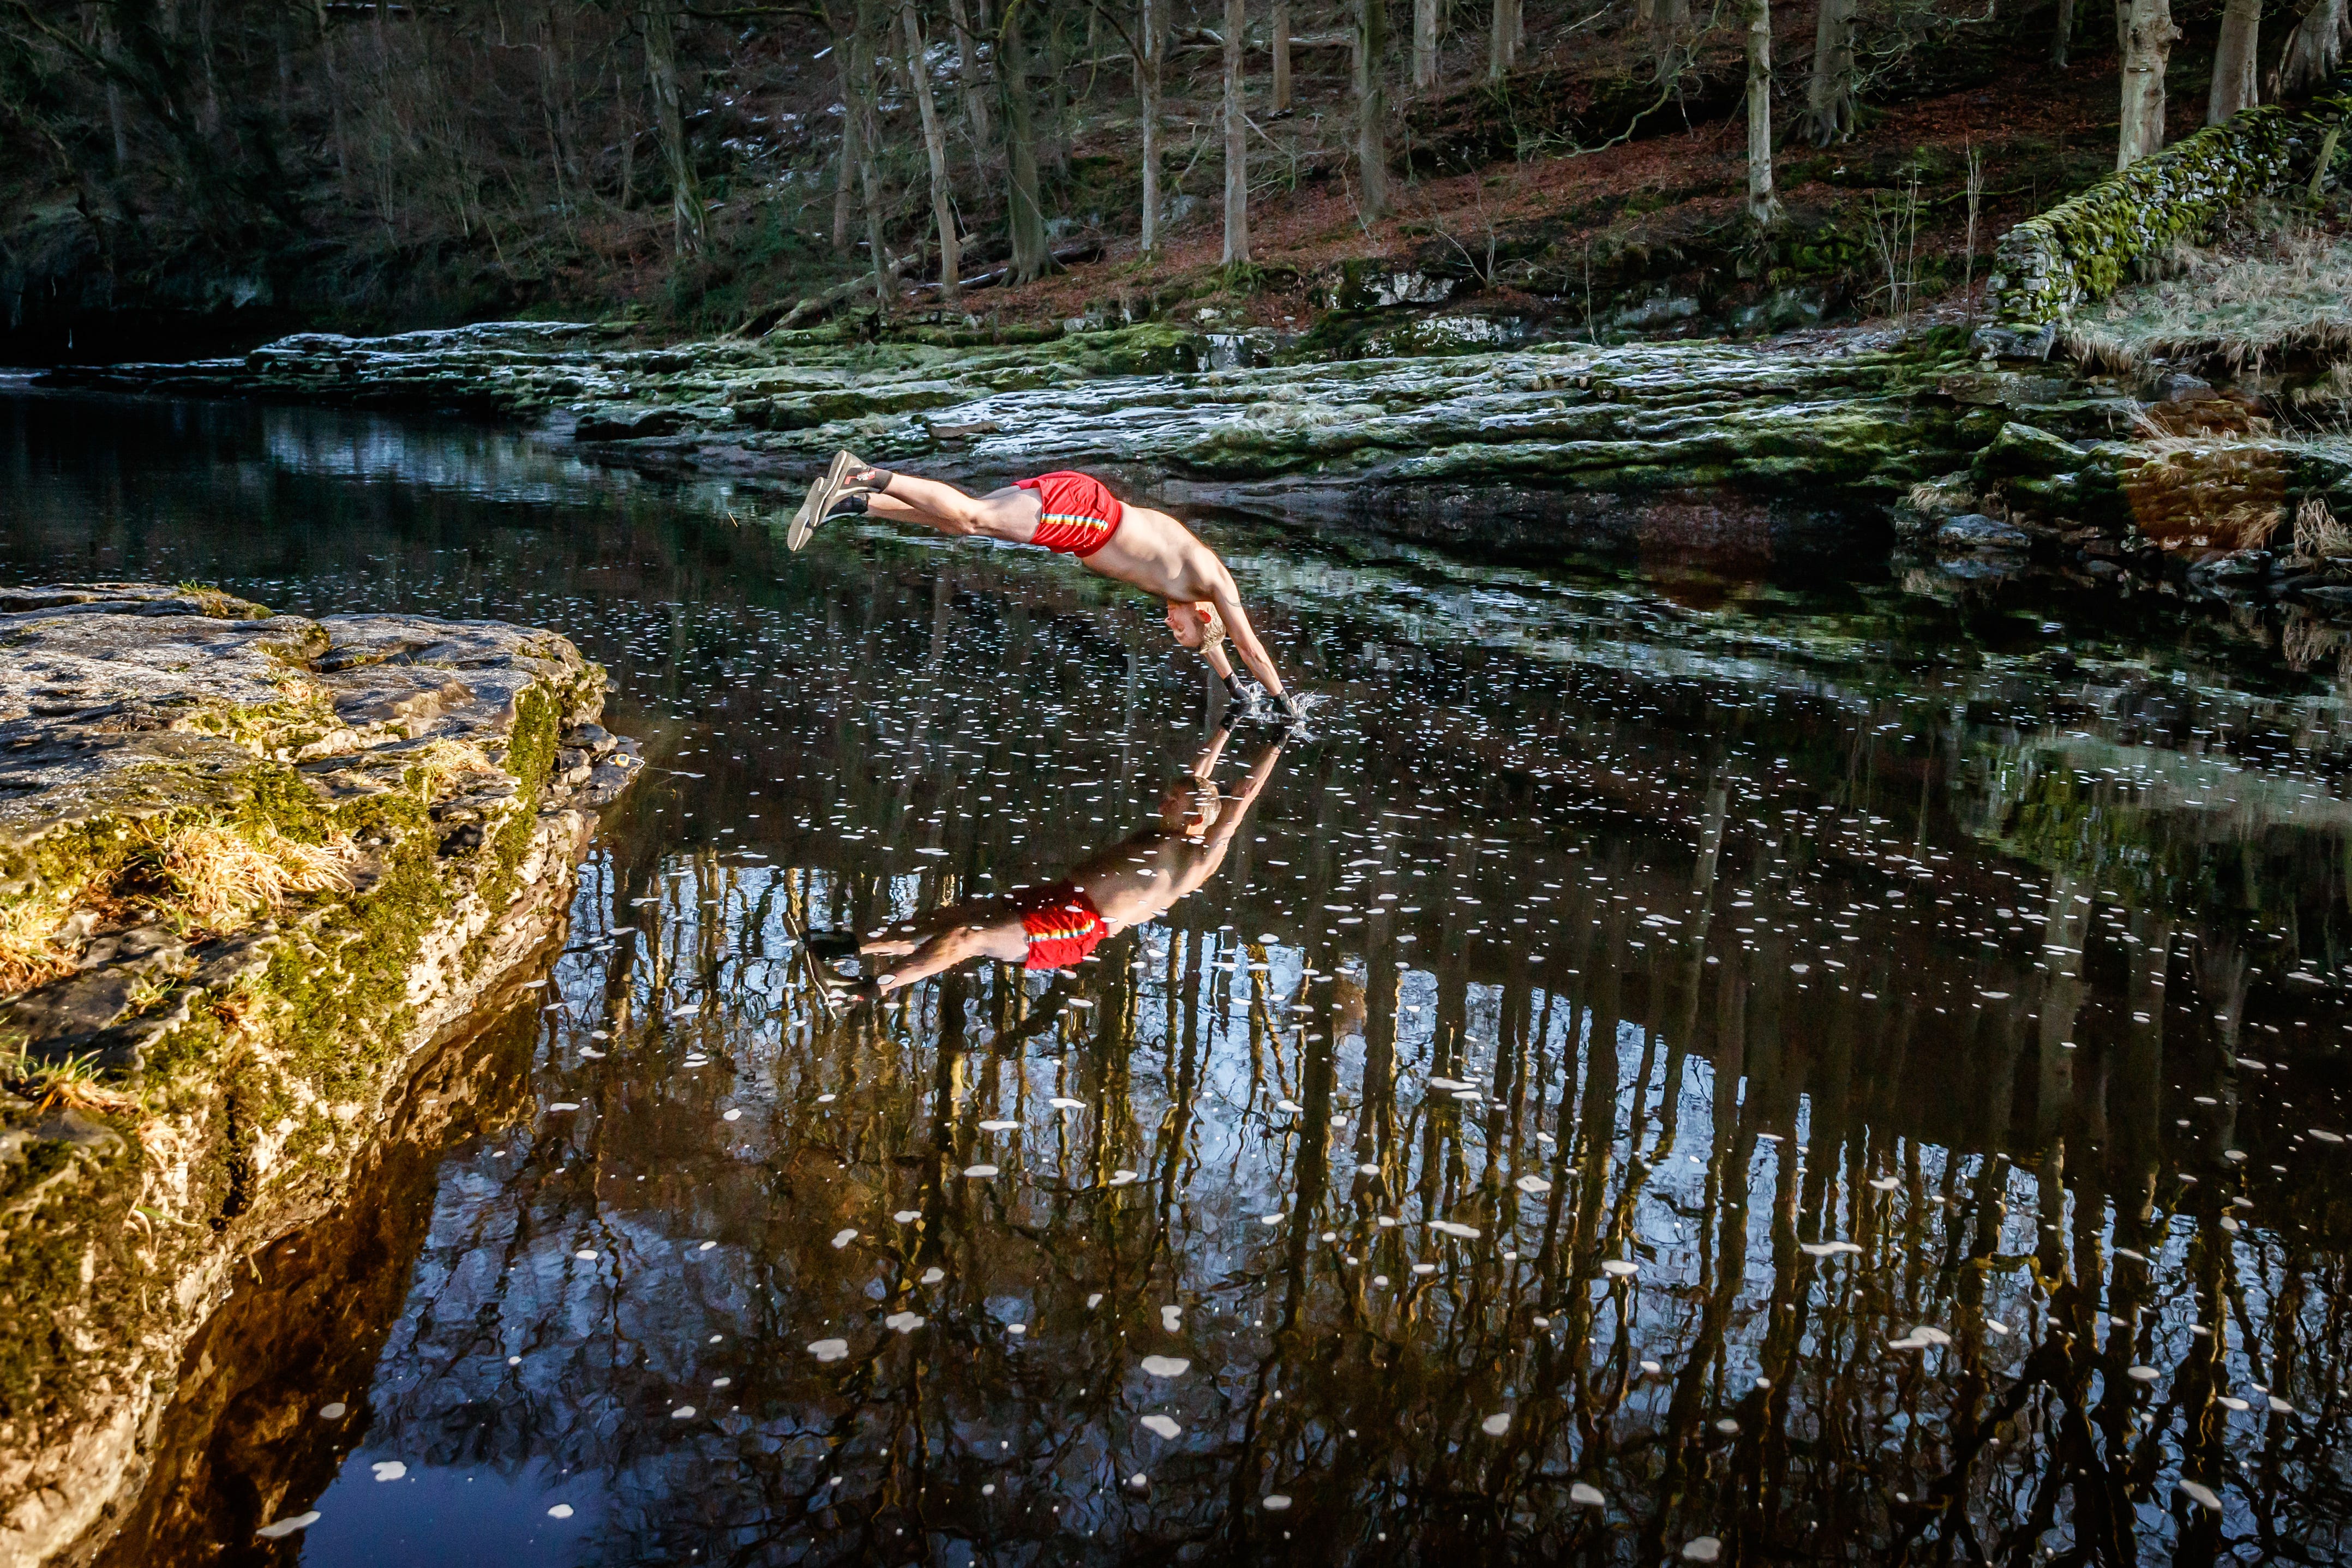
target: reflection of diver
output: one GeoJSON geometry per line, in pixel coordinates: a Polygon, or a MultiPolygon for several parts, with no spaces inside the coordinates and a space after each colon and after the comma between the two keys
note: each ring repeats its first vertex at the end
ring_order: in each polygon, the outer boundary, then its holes
{"type": "Polygon", "coordinates": [[[1272,776],[1282,746],[1269,746],[1234,794],[1224,795],[1211,777],[1231,732],[1221,728],[1189,772],[1162,793],[1158,823],[1094,854],[1053,883],[944,906],[892,925],[863,942],[845,934],[811,934],[807,946],[816,956],[869,956],[890,960],[870,980],[840,982],[841,996],[873,1000],[973,959],[1019,960],[1031,969],[1073,966],[1114,933],[1154,919],[1214,875],[1251,807],[1272,776]]]}

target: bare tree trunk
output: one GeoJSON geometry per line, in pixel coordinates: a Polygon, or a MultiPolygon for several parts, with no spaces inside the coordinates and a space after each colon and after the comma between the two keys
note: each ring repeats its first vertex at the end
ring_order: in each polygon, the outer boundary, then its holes
{"type": "Polygon", "coordinates": [[[1640,0],[1639,17],[1647,26],[1656,69],[1662,78],[1675,67],[1675,53],[1676,47],[1688,37],[1693,26],[1690,0],[1640,0]]]}
{"type": "Polygon", "coordinates": [[[1159,152],[1160,82],[1164,0],[1139,0],[1137,47],[1139,53],[1136,71],[1140,125],[1142,171],[1140,251],[1147,257],[1157,255],[1160,210],[1159,152]]]}
{"type": "Polygon", "coordinates": [[[1248,261],[1246,129],[1242,100],[1243,32],[1245,26],[1245,0],[1225,0],[1223,47],[1223,76],[1224,152],[1224,225],[1223,263],[1228,267],[1248,261]]]}
{"type": "Polygon", "coordinates": [[[2227,0],[2221,21],[2209,99],[2207,123],[2220,125],[2242,109],[2254,105],[2259,99],[2256,77],[2258,41],[2263,0],[2227,0]]]}
{"type": "Polygon", "coordinates": [[[960,85],[973,139],[976,163],[984,167],[992,138],[989,110],[981,80],[977,51],[964,0],[949,0],[951,21],[957,40],[960,85]]]}
{"type": "Polygon", "coordinates": [[[1770,0],[1746,0],[1747,116],[1748,136],[1748,213],[1758,224],[1768,224],[1779,218],[1780,208],[1773,186],[1771,23],[1770,0]]]}
{"type": "Polygon", "coordinates": [[[1816,47],[1808,90],[1808,131],[1817,145],[1826,146],[1851,134],[1853,128],[1854,26],[1858,0],[1822,0],[1817,20],[1816,47]]]}
{"type": "Polygon", "coordinates": [[[2317,0],[2289,37],[2278,69],[2277,96],[2297,98],[2318,89],[2329,78],[2343,57],[2347,26],[2352,26],[2352,10],[2345,0],[2317,0]]]}
{"type": "Polygon", "coordinates": [[[353,186],[348,135],[343,111],[345,95],[337,65],[337,47],[334,36],[326,30],[322,16],[320,37],[320,56],[323,64],[330,110],[331,133],[335,151],[339,183],[346,201],[352,197],[353,186]]]}
{"type": "Polygon", "coordinates": [[[2053,31],[2050,62],[2054,68],[2063,68],[2067,65],[2073,33],[2075,26],[2075,0],[2058,0],[2057,16],[2053,31]]]}
{"type": "Polygon", "coordinates": [[[2128,0],[2122,77],[2121,123],[2116,167],[2120,170],[2159,150],[2164,145],[2166,109],[2165,77],[2170,47],[2179,34],[2171,18],[2168,0],[2128,0]]]}
{"type": "Polygon", "coordinates": [[[1292,108],[1291,65],[1291,27],[1288,0],[1274,0],[1271,12],[1270,36],[1271,56],[1271,115],[1281,115],[1292,108]]]}
{"type": "MultiPolygon", "coordinates": [[[[124,172],[130,161],[126,104],[121,86],[111,70],[107,73],[106,99],[112,147],[112,168],[117,176],[124,172]]],[[[110,7],[102,5],[99,10],[98,42],[100,54],[110,62],[119,60],[121,52],[110,7]]]]}
{"type": "Polygon", "coordinates": [[[1390,205],[1389,182],[1385,161],[1385,105],[1382,67],[1387,47],[1386,0],[1354,0],[1356,17],[1354,61],[1354,87],[1357,98],[1356,132],[1358,166],[1361,188],[1359,213],[1365,223],[1387,216],[1390,205]]]}
{"type": "Polygon", "coordinates": [[[1008,224],[1013,277],[1016,282],[1029,282],[1043,275],[1052,262],[1047,247],[1029,99],[1029,71],[1024,13],[1016,10],[1010,15],[1000,45],[998,78],[1008,125],[1007,150],[1009,181],[1008,224]]]}
{"type": "Polygon", "coordinates": [[[909,80],[919,110],[928,156],[933,214],[939,235],[941,303],[953,307],[960,299],[961,247],[950,188],[944,134],[935,106],[922,37],[913,0],[900,0],[900,21],[905,37],[909,80]]]}
{"type": "Polygon", "coordinates": [[[1440,0],[1414,0],[1412,64],[1412,80],[1416,91],[1424,91],[1435,86],[1439,74],[1440,0]]]}
{"type": "Polygon", "coordinates": [[[1050,6],[1042,11],[1045,26],[1045,79],[1048,88],[1051,114],[1050,133],[1042,140],[1047,164],[1059,175],[1066,177],[1068,171],[1070,96],[1061,14],[1050,6]]]}
{"type": "MultiPolygon", "coordinates": [[[[866,0],[857,0],[852,63],[859,95],[850,107],[860,118],[857,172],[863,203],[877,309],[887,313],[893,301],[896,276],[888,262],[884,237],[881,203],[876,155],[880,144],[880,128],[877,105],[879,92],[876,18],[866,0]]],[[[886,11],[881,26],[887,26],[886,11]]]]}
{"type": "Polygon", "coordinates": [[[671,186],[675,252],[681,256],[698,249],[704,238],[703,211],[685,137],[679,81],[677,68],[672,0],[652,0],[643,14],[645,41],[649,84],[655,102],[659,132],[671,186]]]}
{"type": "Polygon", "coordinates": [[[1491,28],[1489,72],[1491,79],[1499,79],[1517,65],[1524,35],[1522,0],[1494,0],[1491,28]]]}
{"type": "Polygon", "coordinates": [[[863,118],[859,109],[860,98],[854,74],[855,47],[851,37],[844,37],[836,31],[834,53],[840,77],[844,112],[832,226],[831,242],[835,252],[847,252],[851,243],[851,225],[858,170],[860,166],[863,118]]]}

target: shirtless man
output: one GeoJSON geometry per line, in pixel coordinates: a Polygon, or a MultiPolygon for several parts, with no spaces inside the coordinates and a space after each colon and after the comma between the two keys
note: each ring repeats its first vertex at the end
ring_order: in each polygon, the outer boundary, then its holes
{"type": "Polygon", "coordinates": [[[1219,557],[1173,516],[1121,502],[1095,478],[1068,471],[1046,474],[977,497],[948,484],[871,467],[844,450],[812,488],[792,524],[788,548],[797,552],[828,517],[854,513],[918,523],[955,538],[977,535],[1069,553],[1096,573],[1129,584],[1165,601],[1166,623],[1179,644],[1201,653],[1241,709],[1254,711],[1223,645],[1227,634],[1285,717],[1299,715],[1238,598],[1233,577],[1219,557]]]}
{"type": "Polygon", "coordinates": [[[866,981],[839,980],[837,994],[849,1000],[875,1000],[975,958],[1020,963],[1031,970],[1073,967],[1112,934],[1153,920],[1214,875],[1255,801],[1273,775],[1281,743],[1269,746],[1235,793],[1224,796],[1211,778],[1230,732],[1222,727],[1192,769],[1162,793],[1158,823],[1087,858],[1060,880],[1044,885],[945,906],[887,927],[867,940],[813,933],[807,946],[817,957],[857,956],[893,959],[866,981]]]}

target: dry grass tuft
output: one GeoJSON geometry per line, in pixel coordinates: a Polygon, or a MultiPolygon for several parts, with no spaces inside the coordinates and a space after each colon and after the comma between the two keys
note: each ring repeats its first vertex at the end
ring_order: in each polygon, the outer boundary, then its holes
{"type": "Polygon", "coordinates": [[[215,930],[233,928],[257,911],[278,906],[289,894],[344,889],[350,886],[348,841],[316,846],[288,839],[268,826],[249,834],[218,827],[184,827],[172,831],[152,847],[154,869],[170,888],[176,904],[202,926],[215,930]]]}
{"type": "Polygon", "coordinates": [[[140,1113],[143,1104],[137,1095],[111,1087],[102,1082],[96,1053],[69,1057],[58,1061],[38,1061],[20,1046],[13,1054],[0,1059],[0,1079],[12,1092],[35,1103],[37,1115],[65,1108],[103,1115],[126,1115],[140,1113]]]}
{"type": "Polygon", "coordinates": [[[2297,508],[2294,534],[2294,553],[2297,559],[2310,563],[2352,558],[2352,531],[2336,518],[2322,497],[2307,497],[2297,508]]]}
{"type": "Polygon", "coordinates": [[[2237,226],[2210,247],[2179,246],[2163,268],[2175,276],[2122,289],[2103,304],[2084,310],[2062,329],[2063,349],[2086,368],[2133,372],[2158,360],[2217,360],[2234,371],[2297,349],[2326,354],[2352,353],[2352,238],[2296,217],[2259,211],[2242,214],[2237,226]]]}
{"type": "Polygon", "coordinates": [[[1953,474],[1918,482],[1912,486],[1906,497],[1908,506],[1922,516],[1932,517],[1968,512],[1978,508],[1979,498],[1966,474],[1953,474]]]}
{"type": "Polygon", "coordinates": [[[13,995],[43,984],[71,971],[74,966],[71,955],[57,941],[57,936],[71,908],[70,898],[21,895],[0,901],[0,996],[13,995]]]}
{"type": "Polygon", "coordinates": [[[2284,520],[2287,483],[2293,462],[2292,448],[2271,441],[2155,434],[2137,444],[2145,460],[2123,471],[2119,478],[2140,532],[2160,548],[2175,550],[2243,549],[2262,547],[2284,520]]]}

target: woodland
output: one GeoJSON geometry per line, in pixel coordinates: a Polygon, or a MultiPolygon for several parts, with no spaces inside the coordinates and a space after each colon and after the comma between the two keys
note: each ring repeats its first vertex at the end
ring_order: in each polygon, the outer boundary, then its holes
{"type": "Polygon", "coordinates": [[[1814,313],[1897,314],[1977,286],[1998,228],[2249,104],[2322,91],[2344,58],[2348,0],[2118,0],[2113,16],[2081,0],[834,0],[740,5],[633,0],[0,0],[0,362],[240,349],[288,329],[394,330],[510,316],[621,320],[657,333],[761,330],[838,315],[1003,322],[1202,310],[1297,328],[1332,302],[1345,267],[1392,257],[1558,311],[1707,277],[1727,300],[1809,286],[1814,313]]]}

